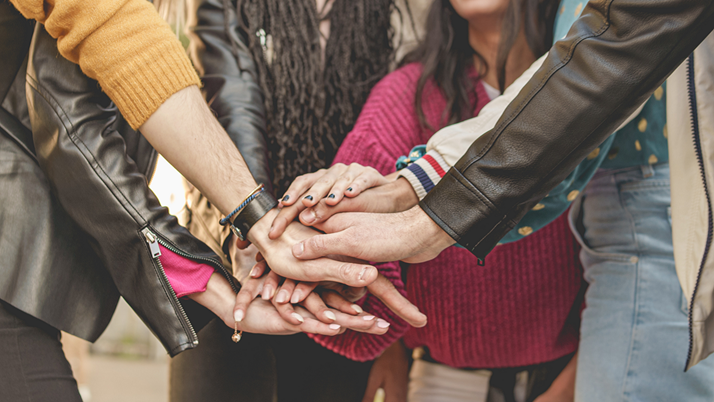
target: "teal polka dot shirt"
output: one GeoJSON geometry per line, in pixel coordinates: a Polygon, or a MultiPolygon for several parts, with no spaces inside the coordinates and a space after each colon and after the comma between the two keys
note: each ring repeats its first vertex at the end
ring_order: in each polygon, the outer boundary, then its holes
{"type": "MultiPolygon", "coordinates": [[[[635,166],[650,165],[667,162],[668,156],[666,116],[666,85],[657,88],[638,116],[620,130],[615,133],[583,160],[579,166],[560,184],[553,190],[524,217],[515,228],[502,239],[501,244],[519,240],[545,226],[563,213],[577,197],[598,169],[617,169],[635,166]]],[[[582,0],[562,0],[555,21],[554,35],[555,41],[564,38],[575,21],[580,15],[587,2],[582,0]]]]}

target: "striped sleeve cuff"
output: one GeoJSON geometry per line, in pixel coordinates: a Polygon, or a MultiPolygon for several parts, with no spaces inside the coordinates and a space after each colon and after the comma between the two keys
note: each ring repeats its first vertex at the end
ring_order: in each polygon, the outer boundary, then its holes
{"type": "Polygon", "coordinates": [[[430,150],[424,156],[400,171],[399,177],[403,177],[407,179],[414,189],[420,200],[424,198],[429,191],[437,184],[450,168],[439,153],[434,150],[430,150]]]}

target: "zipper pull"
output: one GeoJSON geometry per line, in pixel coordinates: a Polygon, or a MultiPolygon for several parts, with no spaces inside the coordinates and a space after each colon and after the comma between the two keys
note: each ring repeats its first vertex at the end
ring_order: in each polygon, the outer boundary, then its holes
{"type": "Polygon", "coordinates": [[[161,256],[161,250],[160,250],[157,236],[151,232],[148,228],[144,228],[142,231],[149,246],[153,258],[157,258],[157,257],[161,256]]]}

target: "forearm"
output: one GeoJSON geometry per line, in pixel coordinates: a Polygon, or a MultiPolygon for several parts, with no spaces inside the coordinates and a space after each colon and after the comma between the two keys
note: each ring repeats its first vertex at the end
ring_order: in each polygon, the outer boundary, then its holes
{"type": "Polygon", "coordinates": [[[140,128],[141,132],[154,147],[180,172],[225,214],[230,213],[257,185],[250,173],[240,153],[209,109],[196,86],[191,86],[176,93],[163,104],[140,128]]]}
{"type": "Polygon", "coordinates": [[[511,104],[492,131],[476,140],[464,156],[421,203],[422,208],[443,230],[480,257],[485,256],[522,216],[568,175],[591,151],[605,140],[664,80],[709,33],[713,24],[714,4],[710,1],[656,0],[645,2],[630,0],[613,0],[589,3],[580,19],[574,24],[568,37],[554,46],[541,68],[511,104]]]}

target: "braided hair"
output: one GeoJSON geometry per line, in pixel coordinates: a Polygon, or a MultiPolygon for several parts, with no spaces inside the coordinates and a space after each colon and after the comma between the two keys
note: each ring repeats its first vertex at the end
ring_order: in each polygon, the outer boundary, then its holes
{"type": "Polygon", "coordinates": [[[263,90],[267,116],[267,136],[274,186],[279,195],[283,193],[295,177],[328,166],[332,161],[340,144],[353,126],[373,86],[388,72],[393,56],[391,13],[394,9],[394,0],[336,0],[326,17],[330,19],[330,33],[324,52],[324,61],[320,44],[319,19],[315,0],[237,0],[237,13],[242,30],[247,34],[249,47],[257,66],[259,84],[263,90]]]}

